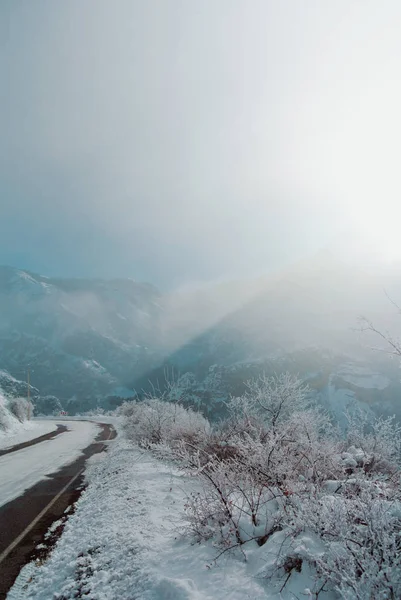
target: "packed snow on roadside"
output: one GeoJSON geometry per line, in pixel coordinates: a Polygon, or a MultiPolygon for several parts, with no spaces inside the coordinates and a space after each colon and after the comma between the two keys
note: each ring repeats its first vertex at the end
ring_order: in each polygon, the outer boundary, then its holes
{"type": "Polygon", "coordinates": [[[56,425],[42,422],[37,422],[29,419],[29,414],[32,410],[32,406],[23,398],[8,397],[0,388],[0,450],[22,443],[49,432],[56,428],[56,425]]]}
{"type": "Polygon", "coordinates": [[[43,441],[35,445],[4,455],[0,457],[0,506],[1,506],[23,494],[28,489],[40,481],[78,458],[84,449],[92,443],[98,432],[98,426],[90,422],[71,421],[66,423],[68,430],[56,436],[52,439],[43,441]]]}
{"type": "MultiPolygon", "coordinates": [[[[226,553],[215,562],[218,551],[211,542],[196,544],[190,534],[184,508],[188,493],[197,491],[198,482],[181,471],[157,459],[150,452],[137,448],[120,436],[110,447],[108,452],[92,457],[87,475],[89,485],[77,503],[76,510],[67,522],[64,532],[48,560],[43,564],[30,564],[24,568],[8,596],[8,600],[27,598],[34,600],[67,600],[80,597],[96,600],[212,600],[216,599],[245,600],[295,600],[296,596],[308,598],[308,573],[296,574],[293,584],[280,594],[281,582],[267,581],[264,576],[266,565],[273,561],[277,553],[276,545],[284,543],[281,537],[259,548],[256,543],[248,550],[246,563],[241,553],[226,553]]],[[[324,598],[332,597],[323,593],[324,598]]]]}
{"type": "Polygon", "coordinates": [[[0,450],[7,449],[19,444],[27,442],[56,430],[57,428],[57,423],[53,421],[37,419],[33,419],[28,421],[20,422],[16,419],[12,422],[13,428],[6,431],[0,431],[0,450]]]}

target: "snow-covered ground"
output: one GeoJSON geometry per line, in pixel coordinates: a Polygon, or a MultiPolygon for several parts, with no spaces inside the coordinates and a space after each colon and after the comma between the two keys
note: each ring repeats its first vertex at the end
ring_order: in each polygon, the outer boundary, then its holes
{"type": "MultiPolygon", "coordinates": [[[[44,441],[37,444],[0,457],[0,506],[19,496],[39,481],[58,470],[65,465],[72,462],[80,455],[82,450],[92,443],[98,432],[98,426],[92,422],[64,421],[68,427],[68,431],[62,433],[49,440],[44,441]]],[[[57,421],[46,421],[47,427],[56,426],[57,421]]],[[[44,435],[42,430],[38,435],[44,435]]]]}
{"type": "Polygon", "coordinates": [[[0,432],[0,449],[2,450],[19,444],[24,443],[51,432],[57,430],[57,425],[56,421],[35,419],[21,423],[18,423],[18,428],[0,432]]]}
{"type": "Polygon", "coordinates": [[[281,583],[277,588],[263,577],[267,563],[272,561],[270,545],[248,549],[246,563],[241,554],[231,555],[227,553],[214,562],[219,551],[209,542],[197,545],[188,534],[184,509],[186,494],[196,489],[197,481],[155,459],[150,453],[140,450],[118,437],[107,453],[92,457],[88,472],[89,486],[78,502],[76,511],[68,520],[63,534],[46,563],[26,565],[7,598],[11,600],[31,599],[36,600],[86,598],[94,600],[197,600],[293,600],[297,597],[311,597],[306,590],[308,582],[304,573],[295,575],[294,583],[280,594],[281,583]]]}
{"type": "Polygon", "coordinates": [[[390,380],[385,376],[370,369],[362,366],[359,367],[352,363],[344,365],[338,372],[338,375],[346,382],[361,388],[383,390],[390,384],[390,380]]]}

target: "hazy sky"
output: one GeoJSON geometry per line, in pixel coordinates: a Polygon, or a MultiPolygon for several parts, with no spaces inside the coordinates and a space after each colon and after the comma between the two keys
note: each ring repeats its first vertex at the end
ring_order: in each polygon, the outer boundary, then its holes
{"type": "Polygon", "coordinates": [[[401,69],[401,1],[392,0],[1,0],[0,9],[0,262],[50,274],[86,276],[128,276],[168,286],[190,281],[264,272],[296,259],[326,245],[344,229],[378,230],[388,252],[401,255],[398,231],[400,211],[401,69]]]}

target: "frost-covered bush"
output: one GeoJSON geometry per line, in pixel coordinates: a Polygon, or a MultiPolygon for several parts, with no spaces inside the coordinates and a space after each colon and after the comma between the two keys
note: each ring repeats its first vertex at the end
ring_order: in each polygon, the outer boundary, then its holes
{"type": "Polygon", "coordinates": [[[246,390],[244,395],[238,398],[234,398],[227,404],[232,416],[237,416],[247,419],[257,419],[271,428],[274,428],[287,419],[295,411],[299,412],[307,408],[311,403],[308,387],[304,385],[301,379],[288,373],[283,373],[272,377],[262,374],[257,378],[246,383],[246,390]]]}
{"type": "Polygon", "coordinates": [[[121,404],[117,409],[116,411],[116,415],[121,416],[125,419],[129,418],[132,415],[136,412],[137,408],[137,401],[132,400],[130,401],[126,401],[121,404]]]}
{"type": "Polygon", "coordinates": [[[162,444],[173,445],[181,440],[185,440],[189,443],[198,443],[199,439],[205,436],[209,430],[209,423],[202,415],[177,403],[168,402],[155,398],[149,398],[143,401],[134,401],[124,403],[121,408],[121,414],[125,417],[124,424],[127,437],[132,440],[143,445],[162,444]]]}
{"type": "Polygon", "coordinates": [[[311,400],[308,388],[296,377],[286,373],[278,377],[268,378],[262,375],[254,384],[247,382],[248,390],[244,397],[231,399],[228,405],[230,417],[222,428],[228,444],[235,447],[242,460],[247,462],[249,468],[260,473],[264,473],[270,483],[282,486],[284,481],[311,481],[315,483],[337,476],[343,471],[336,457],[341,448],[336,429],[327,414],[311,400]]]}
{"type": "Polygon", "coordinates": [[[27,399],[21,398],[10,398],[8,401],[8,407],[10,411],[18,420],[18,421],[22,422],[28,419],[33,413],[33,408],[31,403],[27,399]]]}
{"type": "Polygon", "coordinates": [[[11,428],[13,420],[13,416],[10,411],[6,400],[0,392],[0,431],[6,431],[11,428]]]}
{"type": "Polygon", "coordinates": [[[126,402],[119,411],[124,415],[127,435],[138,443],[158,448],[160,455],[176,461],[201,483],[198,491],[188,494],[185,507],[189,531],[198,541],[209,540],[219,549],[216,558],[226,551],[238,551],[246,559],[248,549],[256,545],[265,546],[268,559],[258,575],[279,580],[279,589],[283,590],[292,576],[307,576],[312,583],[308,595],[315,600],[327,589],[344,599],[383,600],[401,598],[401,516],[400,469],[401,429],[394,419],[379,419],[368,421],[364,415],[348,415],[347,436],[342,436],[328,414],[313,402],[307,388],[298,378],[285,374],[272,378],[263,376],[248,384],[245,395],[226,402],[229,418],[211,428],[202,416],[180,405],[153,398],[140,402],[126,402]]]}
{"type": "Polygon", "coordinates": [[[260,377],[255,384],[249,383],[245,397],[232,399],[228,404],[230,417],[219,429],[203,440],[204,444],[195,448],[182,440],[178,450],[181,461],[200,477],[203,482],[203,494],[188,498],[187,511],[192,529],[197,536],[209,537],[211,529],[217,524],[219,544],[224,548],[239,547],[253,539],[262,544],[271,533],[279,527],[287,504],[292,501],[291,496],[305,487],[304,482],[322,480],[328,472],[332,476],[336,469],[331,460],[336,441],[322,439],[331,425],[326,415],[314,407],[307,408],[310,404],[306,389],[297,378],[285,374],[277,378],[260,377]],[[251,394],[252,389],[256,393],[254,398],[251,394]]]}
{"type": "Polygon", "coordinates": [[[287,502],[287,495],[277,486],[268,485],[262,474],[254,471],[236,457],[222,460],[216,456],[211,456],[207,462],[203,461],[202,453],[186,452],[185,444],[181,444],[181,460],[188,470],[199,477],[203,484],[200,492],[190,494],[187,499],[186,509],[190,531],[200,541],[213,537],[216,545],[224,551],[235,547],[240,548],[245,544],[253,540],[262,545],[267,536],[279,526],[280,514],[287,502]]]}
{"type": "MultiPolygon", "coordinates": [[[[341,598],[352,600],[394,599],[401,597],[401,505],[400,500],[388,501],[380,488],[365,488],[361,483],[360,490],[354,489],[354,493],[346,493],[345,488],[341,492],[307,497],[299,505],[293,515],[292,528],[311,533],[324,543],[322,552],[317,556],[311,555],[308,548],[304,548],[304,558],[314,564],[317,576],[329,583],[339,593],[341,598]]],[[[295,530],[293,538],[295,547],[297,538],[295,530]]]]}
{"type": "Polygon", "coordinates": [[[26,399],[20,398],[8,398],[2,394],[0,389],[0,431],[9,431],[18,428],[19,424],[26,420],[29,416],[29,412],[32,416],[32,405],[30,405],[26,399]]]}
{"type": "Polygon", "coordinates": [[[117,414],[122,414],[112,410],[107,410],[99,406],[97,407],[89,410],[81,414],[84,416],[91,416],[95,417],[108,416],[114,416],[117,414]]]}
{"type": "Polygon", "coordinates": [[[362,467],[366,473],[385,473],[390,474],[399,471],[401,464],[401,425],[396,421],[395,416],[386,418],[381,417],[377,418],[373,418],[365,412],[359,409],[355,408],[352,412],[347,413],[348,428],[347,433],[347,441],[350,447],[359,450],[358,456],[354,457],[358,466],[362,467]]]}
{"type": "Polygon", "coordinates": [[[183,442],[181,447],[182,461],[203,481],[202,492],[188,496],[186,509],[191,530],[198,540],[212,538],[222,552],[238,547],[246,557],[245,545],[250,542],[273,544],[277,556],[265,573],[266,577],[282,577],[283,587],[293,573],[307,568],[314,578],[312,597],[317,597],[322,590],[331,589],[344,598],[401,598],[399,583],[401,540],[399,481],[400,429],[393,419],[377,419],[367,425],[357,418],[349,428],[347,438],[343,439],[327,414],[311,402],[306,388],[297,380],[286,374],[278,378],[261,378],[254,384],[249,384],[245,397],[232,399],[228,404],[230,418],[206,440],[206,444],[195,452],[183,442]],[[276,546],[270,540],[281,539],[276,546]]]}

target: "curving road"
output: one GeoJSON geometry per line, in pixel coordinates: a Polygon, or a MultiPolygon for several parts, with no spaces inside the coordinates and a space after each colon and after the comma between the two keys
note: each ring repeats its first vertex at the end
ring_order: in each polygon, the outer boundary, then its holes
{"type": "Polygon", "coordinates": [[[7,454],[20,450],[47,440],[53,439],[57,435],[68,430],[66,425],[57,424],[57,429],[52,431],[48,433],[21,443],[15,445],[5,449],[0,449],[0,457],[7,454]]]}
{"type": "Polygon", "coordinates": [[[65,422],[54,432],[8,450],[0,459],[0,600],[5,599],[8,591],[14,582],[22,566],[28,562],[34,550],[52,523],[60,518],[68,507],[79,497],[83,486],[83,473],[86,460],[94,454],[103,451],[106,446],[104,442],[115,437],[116,433],[112,425],[75,421],[65,422]]]}

